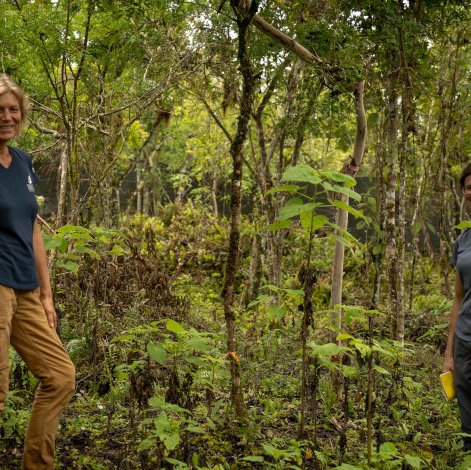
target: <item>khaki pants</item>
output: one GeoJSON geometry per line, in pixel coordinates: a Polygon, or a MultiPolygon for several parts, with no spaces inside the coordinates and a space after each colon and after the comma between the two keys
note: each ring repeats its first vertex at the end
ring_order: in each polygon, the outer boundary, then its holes
{"type": "Polygon", "coordinates": [[[22,358],[31,372],[39,381],[26,434],[22,466],[23,470],[49,470],[54,469],[55,436],[61,413],[73,394],[75,386],[75,369],[55,330],[49,326],[39,298],[39,289],[24,291],[15,290],[0,284],[0,421],[8,391],[9,370],[8,359],[8,348],[10,343],[22,358]]]}

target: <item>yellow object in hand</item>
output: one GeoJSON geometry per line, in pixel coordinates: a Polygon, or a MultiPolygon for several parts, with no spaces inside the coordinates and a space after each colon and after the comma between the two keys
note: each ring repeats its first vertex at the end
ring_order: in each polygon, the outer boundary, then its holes
{"type": "Polygon", "coordinates": [[[456,389],[454,381],[454,376],[453,371],[448,371],[440,374],[440,381],[442,386],[442,390],[444,394],[446,399],[449,401],[453,400],[456,396],[456,389]]]}

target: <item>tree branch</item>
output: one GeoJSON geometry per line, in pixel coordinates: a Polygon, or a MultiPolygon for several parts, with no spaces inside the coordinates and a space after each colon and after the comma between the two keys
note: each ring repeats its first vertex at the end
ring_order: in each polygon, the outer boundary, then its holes
{"type": "MultiPolygon", "coordinates": [[[[282,32],[266,21],[258,14],[254,14],[252,21],[255,26],[264,33],[283,45],[288,50],[294,53],[304,61],[325,67],[325,65],[321,58],[307,49],[295,40],[286,34],[282,32]]],[[[240,0],[238,3],[238,10],[247,14],[248,12],[246,1],[240,0]]]]}
{"type": "Polygon", "coordinates": [[[275,72],[275,73],[270,81],[265,93],[263,96],[261,101],[258,107],[256,112],[256,116],[261,117],[262,114],[265,108],[272,96],[274,92],[276,86],[284,70],[287,66],[291,59],[285,59],[278,67],[275,72]]]}
{"type": "Polygon", "coordinates": [[[206,108],[208,112],[223,132],[231,144],[233,140],[232,137],[222,122],[218,117],[209,104],[201,94],[200,94],[195,95],[199,98],[206,108]]]}
{"type": "Polygon", "coordinates": [[[253,19],[253,24],[260,30],[280,43],[288,50],[295,54],[304,61],[325,67],[325,65],[321,58],[307,49],[291,37],[280,31],[257,14],[253,19]]]}
{"type": "Polygon", "coordinates": [[[356,133],[352,158],[349,164],[345,165],[342,171],[343,172],[353,177],[356,177],[361,165],[363,159],[365,147],[367,124],[366,114],[365,112],[363,100],[364,92],[364,81],[360,81],[355,84],[354,96],[355,100],[356,130],[356,133]]]}
{"type": "Polygon", "coordinates": [[[42,134],[51,135],[56,138],[59,139],[63,137],[60,133],[55,130],[42,127],[37,121],[30,120],[31,124],[42,134]]]}

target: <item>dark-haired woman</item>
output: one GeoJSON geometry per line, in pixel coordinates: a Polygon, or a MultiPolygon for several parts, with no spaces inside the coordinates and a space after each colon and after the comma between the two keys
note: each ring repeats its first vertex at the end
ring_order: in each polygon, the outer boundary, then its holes
{"type": "MultiPolygon", "coordinates": [[[[454,247],[451,262],[456,268],[455,293],[450,318],[450,326],[444,362],[443,372],[453,369],[459,408],[461,424],[463,433],[469,434],[469,437],[463,436],[463,449],[467,451],[471,450],[471,230],[467,229],[457,238],[454,247]]],[[[463,169],[460,179],[461,190],[467,202],[471,203],[471,163],[463,169]]]]}
{"type": "Polygon", "coordinates": [[[34,191],[38,178],[32,167],[31,158],[24,151],[8,145],[9,141],[18,135],[23,125],[28,109],[28,100],[24,92],[5,75],[0,75],[0,420],[8,393],[9,367],[8,351],[9,345],[13,346],[39,381],[26,434],[21,469],[26,470],[51,470],[55,468],[54,462],[55,435],[62,411],[72,396],[75,385],[75,372],[74,367],[55,330],[57,318],[54,307],[44,245],[37,219],[38,207],[34,191]]]}

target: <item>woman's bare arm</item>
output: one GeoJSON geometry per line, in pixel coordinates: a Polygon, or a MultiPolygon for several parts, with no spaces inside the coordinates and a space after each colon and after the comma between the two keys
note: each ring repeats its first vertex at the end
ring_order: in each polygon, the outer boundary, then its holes
{"type": "Polygon", "coordinates": [[[455,292],[454,301],[452,305],[450,317],[450,324],[448,336],[447,346],[445,351],[444,360],[443,372],[450,370],[454,370],[453,349],[454,344],[455,326],[459,311],[460,310],[464,295],[464,290],[461,279],[459,275],[458,271],[456,271],[455,286],[455,292]]]}
{"type": "Polygon", "coordinates": [[[33,232],[33,244],[35,259],[35,267],[40,289],[40,298],[47,317],[49,326],[54,329],[57,325],[57,317],[53,302],[53,298],[48,268],[45,248],[40,227],[37,219],[36,219],[33,232]]]}

